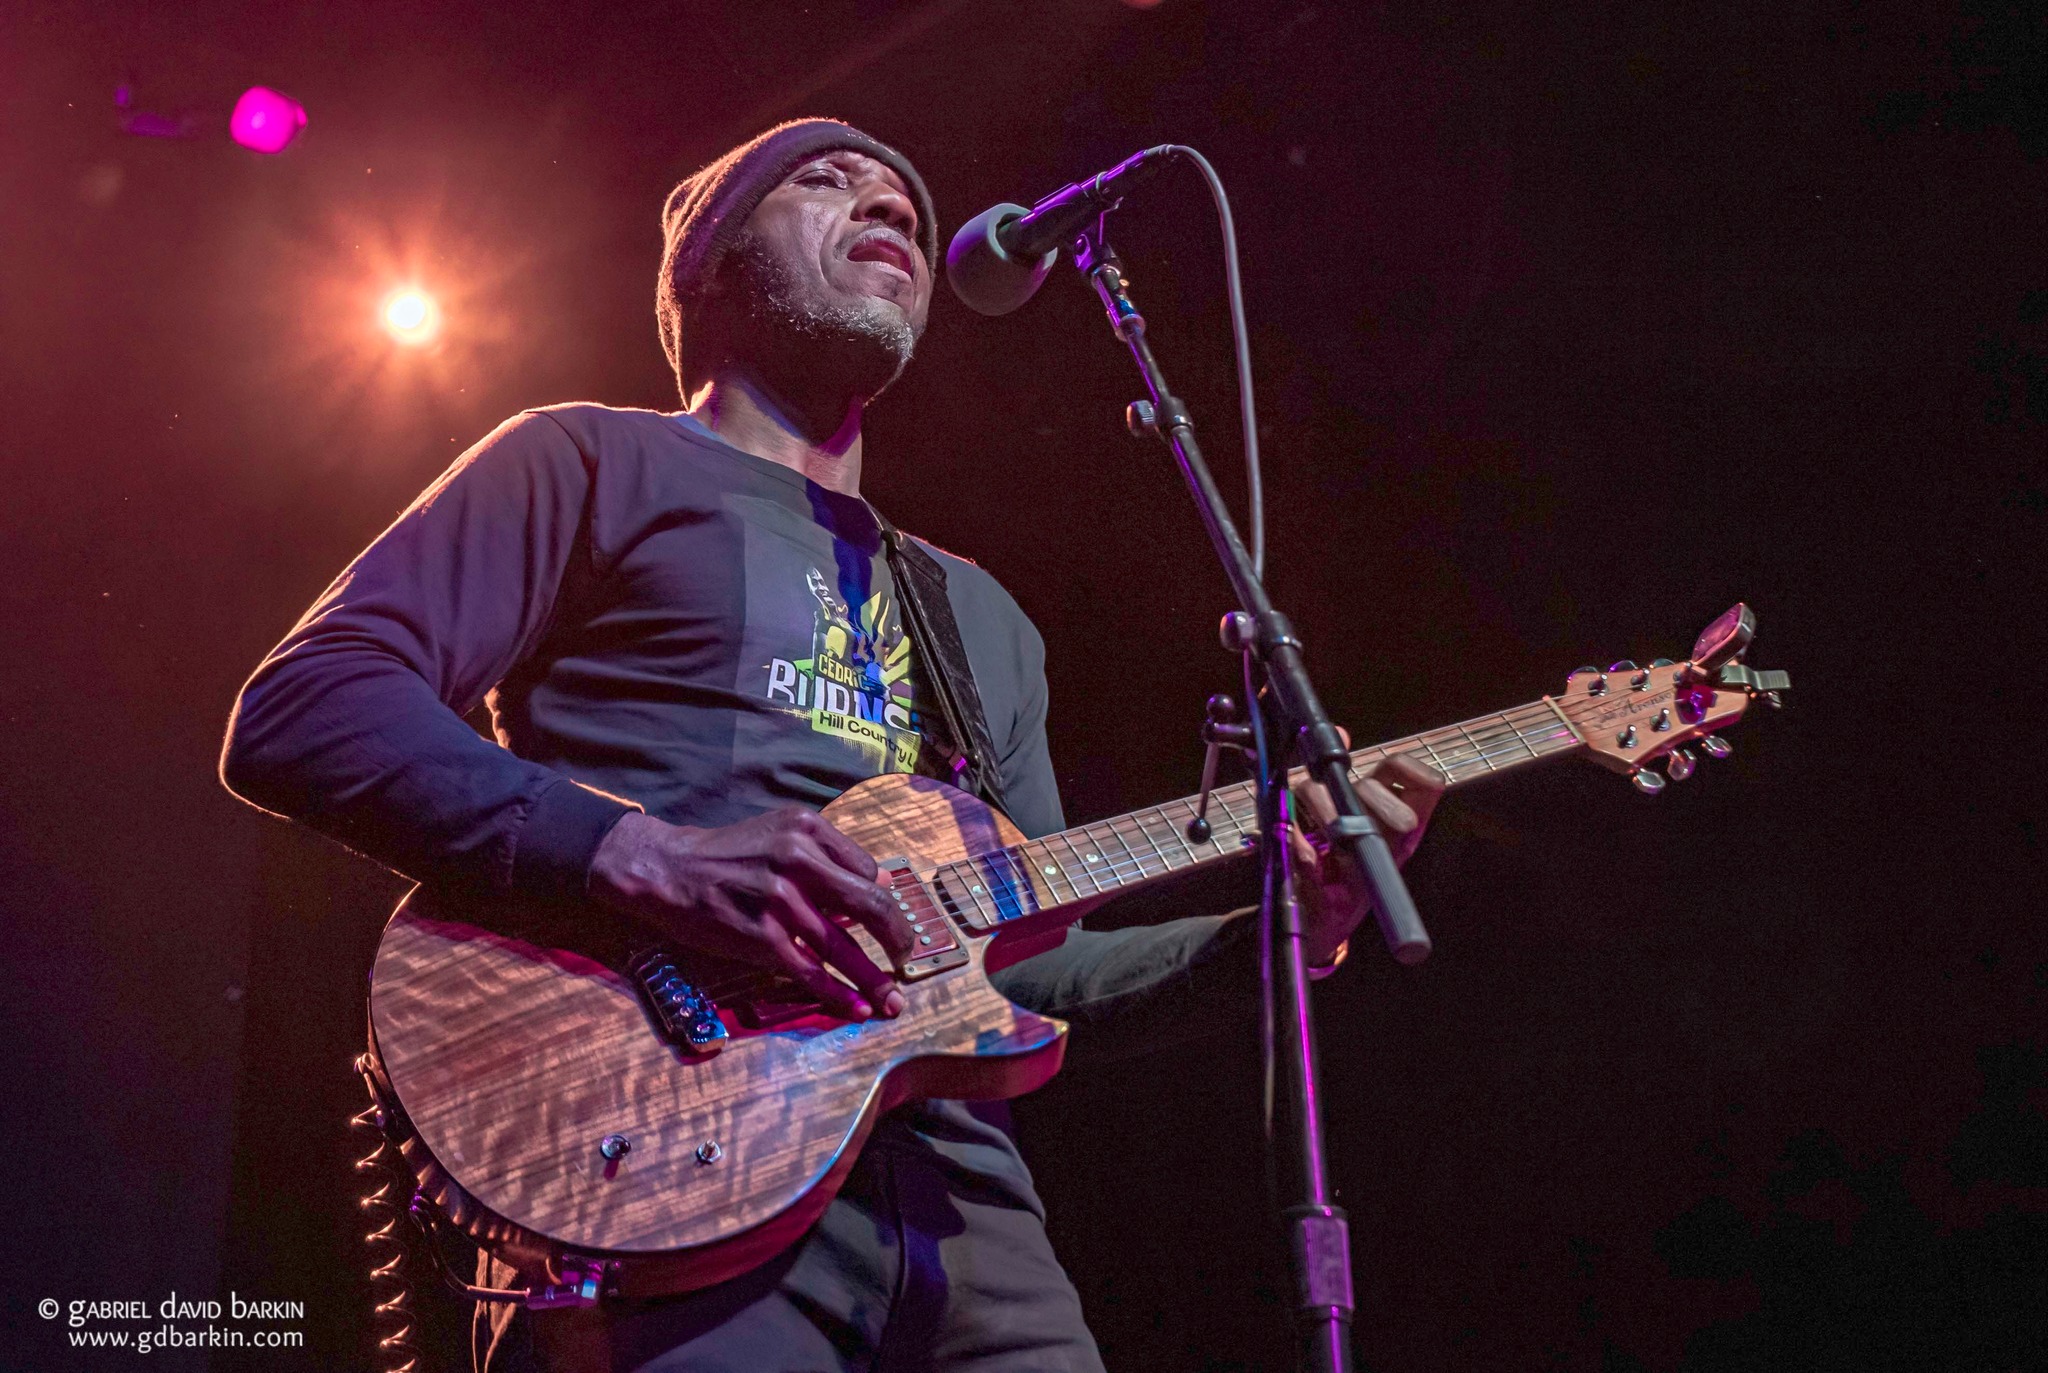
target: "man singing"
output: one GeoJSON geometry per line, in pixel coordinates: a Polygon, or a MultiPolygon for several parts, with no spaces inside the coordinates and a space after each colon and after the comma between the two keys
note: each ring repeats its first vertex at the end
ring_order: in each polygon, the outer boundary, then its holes
{"type": "MultiPolygon", "coordinates": [[[[656,313],[686,408],[667,414],[576,403],[519,414],[466,453],[340,575],[246,685],[229,727],[221,774],[236,795],[309,825],[413,878],[488,894],[579,904],[651,927],[673,943],[763,965],[799,981],[836,1016],[896,1016],[904,993],[832,919],[856,919],[894,953],[903,935],[872,859],[815,812],[854,783],[888,771],[950,776],[961,748],[935,704],[926,647],[908,636],[876,516],[861,498],[863,410],[906,366],[927,319],[938,236],[926,185],[903,155],[840,122],[807,119],[783,125],[733,150],[680,184],[667,200],[656,313]],[[498,742],[482,739],[461,717],[488,701],[498,742]]],[[[536,1318],[532,1344],[550,1369],[773,1373],[899,1369],[1031,1373],[1102,1368],[1073,1288],[1051,1252],[1031,1178],[995,1111],[924,1100],[883,1118],[837,1198],[798,1244],[751,1273],[686,1297],[536,1318]]],[[[1255,996],[1253,921],[1237,912],[1108,933],[1084,932],[995,976],[1005,996],[1074,1025],[1077,1051],[1116,1021],[1158,1035],[1177,1009],[1255,996]]],[[[1008,814],[1032,837],[1065,827],[1047,748],[1042,640],[1009,594],[981,568],[931,548],[980,701],[1008,814]]],[[[1404,859],[1415,847],[1442,783],[1419,765],[1397,760],[1361,790],[1404,859]]],[[[1310,963],[1333,967],[1364,912],[1331,869],[1304,891],[1310,963]]]]}

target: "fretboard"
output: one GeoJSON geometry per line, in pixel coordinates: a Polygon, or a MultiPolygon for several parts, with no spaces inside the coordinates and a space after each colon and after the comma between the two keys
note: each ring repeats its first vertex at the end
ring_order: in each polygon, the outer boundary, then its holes
{"type": "MultiPolygon", "coordinates": [[[[1212,790],[1208,809],[1209,839],[1195,843],[1187,833],[1198,798],[1190,797],[977,855],[922,874],[942,903],[972,928],[985,929],[1036,911],[1107,896],[1122,889],[1244,852],[1258,828],[1252,783],[1244,782],[1212,790]]],[[[1555,705],[1546,698],[1514,709],[1352,752],[1351,774],[1395,754],[1409,754],[1431,765],[1453,787],[1578,749],[1581,743],[1555,705]]],[[[1297,768],[1290,779],[1298,784],[1304,774],[1297,768]]]]}

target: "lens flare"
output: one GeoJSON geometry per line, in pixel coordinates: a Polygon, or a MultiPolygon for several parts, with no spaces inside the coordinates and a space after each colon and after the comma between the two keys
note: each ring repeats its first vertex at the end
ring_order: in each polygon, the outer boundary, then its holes
{"type": "Polygon", "coordinates": [[[408,288],[395,292],[386,299],[381,314],[385,329],[395,341],[408,346],[419,346],[431,340],[438,331],[439,311],[432,297],[416,289],[408,288]]]}

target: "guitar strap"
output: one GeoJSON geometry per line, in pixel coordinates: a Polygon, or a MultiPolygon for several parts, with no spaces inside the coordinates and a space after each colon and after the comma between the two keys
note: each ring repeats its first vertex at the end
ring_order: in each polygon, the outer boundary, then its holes
{"type": "Polygon", "coordinates": [[[946,573],[940,562],[870,505],[870,510],[881,529],[897,597],[915,650],[922,662],[957,752],[952,762],[956,783],[1001,810],[1005,808],[996,752],[946,588],[946,573]]]}

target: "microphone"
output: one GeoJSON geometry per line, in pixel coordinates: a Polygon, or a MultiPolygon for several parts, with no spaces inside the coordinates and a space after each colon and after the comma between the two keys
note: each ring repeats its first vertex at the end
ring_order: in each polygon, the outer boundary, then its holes
{"type": "Polygon", "coordinates": [[[995,205],[960,226],[947,250],[947,277],[956,295],[971,308],[985,315],[1001,315],[1021,307],[1037,290],[1057,260],[1060,248],[1091,222],[1117,207],[1124,193],[1154,173],[1180,151],[1175,145],[1160,145],[1140,152],[1093,178],[1066,185],[1029,208],[1010,203],[995,205]]]}

